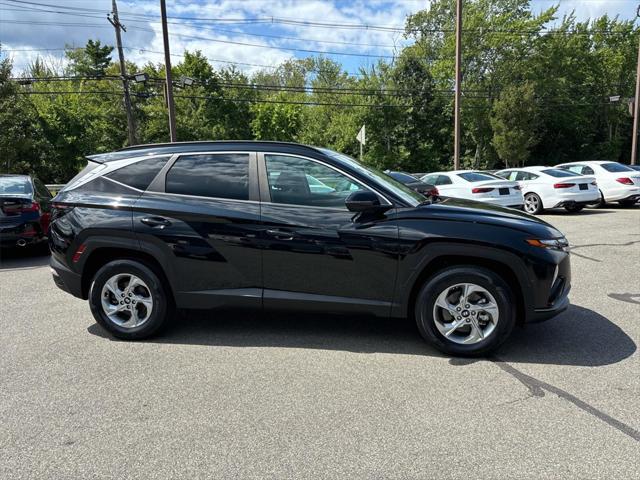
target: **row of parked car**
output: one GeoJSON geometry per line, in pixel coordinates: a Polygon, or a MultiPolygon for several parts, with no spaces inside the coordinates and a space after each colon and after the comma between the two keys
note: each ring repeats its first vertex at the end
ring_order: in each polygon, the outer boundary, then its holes
{"type": "Polygon", "coordinates": [[[610,161],[588,161],[566,163],[551,167],[538,166],[506,169],[495,171],[481,171],[465,170],[434,172],[421,175],[420,179],[402,172],[387,172],[393,178],[423,193],[450,197],[470,199],[507,207],[520,208],[531,214],[538,214],[547,209],[562,208],[573,213],[581,211],[586,205],[601,206],[608,202],[617,202],[624,206],[631,206],[640,200],[640,166],[632,166],[610,161]]]}

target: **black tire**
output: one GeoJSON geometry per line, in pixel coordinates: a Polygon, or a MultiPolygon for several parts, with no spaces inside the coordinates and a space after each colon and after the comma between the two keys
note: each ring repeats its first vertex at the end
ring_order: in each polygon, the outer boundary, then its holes
{"type": "Polygon", "coordinates": [[[584,205],[569,205],[571,206],[566,206],[564,207],[567,212],[572,213],[577,213],[583,210],[584,209],[584,205]]]}
{"type": "Polygon", "coordinates": [[[444,270],[427,280],[417,295],[414,310],[418,329],[425,340],[439,350],[449,355],[470,357],[477,356],[485,356],[501,345],[510,335],[516,322],[515,298],[512,291],[504,280],[493,271],[478,266],[459,266],[444,270]],[[494,330],[487,338],[476,343],[464,345],[455,342],[445,337],[437,328],[433,316],[434,305],[440,293],[446,289],[460,283],[473,283],[487,290],[494,298],[499,308],[499,318],[494,330]]]}
{"type": "Polygon", "coordinates": [[[543,209],[543,205],[541,199],[537,194],[531,192],[524,195],[524,201],[523,210],[527,213],[535,215],[542,213],[543,209]],[[530,201],[528,205],[528,201],[527,203],[528,198],[530,201]]]}
{"type": "Polygon", "coordinates": [[[158,333],[167,326],[174,313],[173,303],[168,294],[168,289],[153,270],[141,263],[133,260],[123,259],[109,262],[97,271],[92,282],[89,297],[89,302],[92,314],[97,322],[115,337],[126,340],[137,340],[150,337],[158,333]],[[102,309],[101,296],[104,285],[112,277],[118,274],[129,274],[137,276],[146,284],[153,302],[153,307],[148,319],[136,327],[123,328],[110,319],[102,309]]]}

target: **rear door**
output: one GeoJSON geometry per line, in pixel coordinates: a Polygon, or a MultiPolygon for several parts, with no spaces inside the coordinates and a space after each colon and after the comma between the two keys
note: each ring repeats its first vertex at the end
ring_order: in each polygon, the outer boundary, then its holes
{"type": "MultiPolygon", "coordinates": [[[[364,184],[322,161],[295,155],[260,153],[258,162],[261,182],[263,266],[264,288],[264,307],[269,308],[300,308],[324,311],[364,311],[383,316],[389,315],[393,299],[397,262],[398,229],[392,218],[392,210],[384,214],[366,218],[347,210],[344,201],[351,192],[368,188],[364,184]],[[316,190],[309,181],[309,175],[330,189],[316,190]]],[[[388,201],[379,195],[383,203],[388,201]]]]}
{"type": "Polygon", "coordinates": [[[190,153],[173,156],[135,205],[133,223],[142,247],[165,264],[178,302],[182,305],[195,308],[208,308],[226,305],[256,307],[261,305],[262,283],[261,253],[256,242],[260,224],[256,164],[254,152],[226,152],[190,153]]]}

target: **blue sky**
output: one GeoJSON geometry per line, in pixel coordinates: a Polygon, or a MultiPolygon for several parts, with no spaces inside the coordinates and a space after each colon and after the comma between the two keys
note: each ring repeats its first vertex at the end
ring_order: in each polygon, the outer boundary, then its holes
{"type": "MultiPolygon", "coordinates": [[[[172,17],[170,27],[173,60],[176,64],[185,50],[200,50],[219,67],[235,62],[238,68],[249,73],[258,69],[271,67],[291,57],[302,57],[314,54],[294,49],[328,52],[328,56],[342,63],[345,69],[351,72],[393,55],[405,42],[401,32],[395,30],[324,28],[305,25],[296,21],[346,24],[353,23],[402,28],[406,16],[426,7],[428,0],[212,0],[167,0],[168,14],[172,17]],[[271,23],[266,19],[271,17],[297,20],[291,23],[271,23]],[[247,24],[238,21],[258,18],[260,22],[247,24]],[[184,18],[200,18],[199,22],[188,21],[184,18]]],[[[55,66],[63,66],[63,49],[65,45],[83,46],[89,38],[97,38],[111,45],[115,43],[114,32],[105,15],[111,10],[111,0],[0,0],[0,42],[18,72],[39,55],[55,66]]],[[[122,23],[128,28],[123,37],[127,58],[137,63],[162,62],[162,40],[159,22],[159,2],[155,0],[118,0],[122,23]]],[[[581,20],[606,14],[627,19],[635,18],[638,2],[634,0],[531,0],[532,10],[537,12],[559,3],[561,16],[574,10],[581,20]]]]}

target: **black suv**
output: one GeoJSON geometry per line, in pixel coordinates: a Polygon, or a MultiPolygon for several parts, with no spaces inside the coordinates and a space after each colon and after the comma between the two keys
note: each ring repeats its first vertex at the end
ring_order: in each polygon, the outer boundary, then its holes
{"type": "Polygon", "coordinates": [[[118,338],[139,339],[157,333],[173,315],[175,308],[205,309],[230,306],[317,312],[365,313],[386,317],[414,317],[424,338],[440,350],[455,355],[484,355],[504,341],[517,323],[541,320],[553,316],[568,307],[570,265],[567,241],[553,226],[522,212],[455,198],[431,201],[384,174],[364,166],[348,156],[326,149],[287,143],[239,141],[223,141],[140,146],[89,157],[89,165],[54,198],[50,232],[51,264],[56,285],[76,296],[88,300],[96,321],[118,338]]]}

